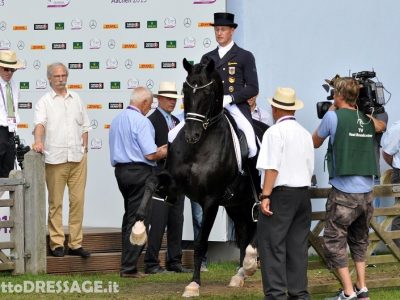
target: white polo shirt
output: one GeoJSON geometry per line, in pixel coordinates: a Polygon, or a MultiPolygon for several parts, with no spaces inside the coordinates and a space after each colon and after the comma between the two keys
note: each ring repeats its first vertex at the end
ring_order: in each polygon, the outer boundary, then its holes
{"type": "Polygon", "coordinates": [[[385,132],[382,138],[381,144],[382,146],[382,150],[388,154],[393,156],[392,167],[400,169],[400,121],[396,121],[391,127],[385,132]]]}
{"type": "Polygon", "coordinates": [[[58,95],[52,90],[44,95],[37,103],[35,107],[34,120],[34,125],[42,124],[45,128],[45,135],[44,148],[47,153],[45,155],[45,162],[51,164],[58,164],[68,162],[80,162],[84,156],[82,134],[89,131],[90,121],[88,117],[85,105],[77,93],[68,90],[65,97],[58,95]]]}
{"type": "Polygon", "coordinates": [[[314,148],[311,134],[296,121],[294,117],[290,116],[285,116],[280,119],[264,133],[261,147],[257,163],[257,169],[262,172],[261,181],[261,187],[263,187],[265,171],[270,168],[279,172],[273,187],[279,186],[298,187],[310,186],[314,168],[314,148]]]}

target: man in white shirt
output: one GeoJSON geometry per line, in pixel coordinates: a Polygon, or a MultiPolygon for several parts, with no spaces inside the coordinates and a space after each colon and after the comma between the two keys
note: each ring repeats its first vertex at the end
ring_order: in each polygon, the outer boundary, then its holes
{"type": "Polygon", "coordinates": [[[16,82],[12,81],[13,73],[23,66],[22,62],[18,60],[14,51],[8,50],[2,50],[0,53],[0,98],[1,96],[0,105],[0,178],[8,178],[10,171],[14,168],[15,154],[15,148],[14,135],[19,121],[18,110],[19,89],[16,82]]]}
{"type": "Polygon", "coordinates": [[[84,205],[84,199],[87,171],[88,132],[90,124],[85,105],[78,94],[66,88],[68,73],[67,67],[61,63],[53,63],[47,67],[47,76],[52,89],[39,99],[35,107],[34,120],[35,127],[34,132],[35,143],[33,147],[34,151],[45,154],[45,165],[49,207],[48,220],[48,227],[50,239],[50,246],[53,256],[60,257],[64,256],[64,235],[62,219],[62,209],[64,190],[67,184],[69,191],[69,227],[68,254],[80,256],[86,258],[90,256],[89,252],[82,248],[82,228],[84,205]]]}
{"type": "Polygon", "coordinates": [[[257,233],[263,284],[265,299],[311,299],[307,290],[308,238],[311,222],[311,203],[308,188],[311,184],[311,179],[314,167],[314,148],[311,134],[299,124],[294,116],[295,111],[303,107],[303,103],[296,98],[295,91],[290,88],[277,88],[273,98],[268,100],[271,104],[273,118],[277,122],[265,132],[257,163],[257,169],[262,172],[262,193],[259,198],[261,202],[257,233]]]}

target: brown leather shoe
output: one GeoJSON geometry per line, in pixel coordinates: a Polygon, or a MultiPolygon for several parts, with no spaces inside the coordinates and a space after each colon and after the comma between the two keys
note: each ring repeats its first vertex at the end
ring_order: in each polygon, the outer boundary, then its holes
{"type": "Polygon", "coordinates": [[[142,278],[147,276],[146,274],[139,272],[135,272],[137,273],[120,273],[120,277],[125,278],[142,278]]]}

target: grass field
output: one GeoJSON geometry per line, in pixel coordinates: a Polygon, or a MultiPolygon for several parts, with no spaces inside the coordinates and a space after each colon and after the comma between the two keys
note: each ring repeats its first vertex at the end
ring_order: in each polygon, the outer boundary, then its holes
{"type": "MultiPolygon", "coordinates": [[[[27,275],[15,276],[5,273],[0,273],[0,299],[128,299],[181,299],[182,292],[191,279],[191,274],[177,274],[173,273],[158,275],[153,275],[140,279],[121,279],[117,273],[106,274],[74,275],[27,275]],[[11,285],[18,290],[18,285],[22,288],[25,283],[27,293],[10,293],[4,289],[11,285]],[[47,293],[40,292],[36,293],[28,291],[41,284],[47,284],[47,293]],[[118,287],[118,292],[113,293],[113,284],[118,287]],[[95,288],[103,293],[92,292],[95,288]],[[61,288],[61,292],[57,292],[57,288],[61,288]]],[[[202,273],[202,285],[200,291],[200,299],[263,299],[260,270],[252,277],[247,279],[244,288],[228,288],[227,285],[236,268],[236,263],[209,264],[209,272],[202,273]]],[[[370,289],[370,299],[389,300],[400,299],[400,287],[370,289]]],[[[309,275],[310,285],[335,280],[327,270],[310,270],[309,275]]],[[[367,269],[368,277],[377,276],[384,270],[367,269]]],[[[335,294],[327,293],[325,294],[313,294],[312,299],[318,300],[335,294]]],[[[390,272],[398,273],[399,266],[391,264],[385,267],[390,272]]]]}

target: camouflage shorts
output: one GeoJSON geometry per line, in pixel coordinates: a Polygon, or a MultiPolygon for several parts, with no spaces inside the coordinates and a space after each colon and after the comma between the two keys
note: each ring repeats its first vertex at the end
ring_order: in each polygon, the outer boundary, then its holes
{"type": "Polygon", "coordinates": [[[366,193],[345,193],[338,190],[333,187],[326,202],[326,212],[325,225],[323,237],[323,245],[329,268],[340,268],[348,266],[347,244],[349,246],[351,255],[355,262],[360,262],[365,261],[365,256],[369,241],[368,240],[369,226],[373,212],[373,208],[372,204],[373,198],[372,192],[366,193]]]}

